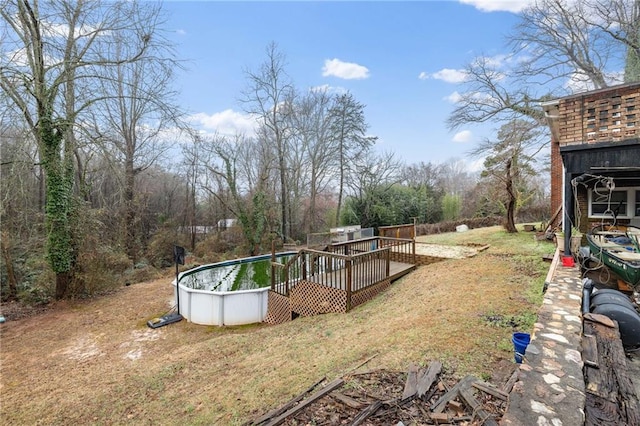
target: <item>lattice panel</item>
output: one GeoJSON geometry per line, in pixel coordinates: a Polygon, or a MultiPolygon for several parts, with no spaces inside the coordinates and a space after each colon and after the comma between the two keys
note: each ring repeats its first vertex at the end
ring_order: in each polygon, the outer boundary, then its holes
{"type": "Polygon", "coordinates": [[[346,291],[328,287],[306,281],[300,281],[290,292],[290,297],[291,311],[298,313],[301,316],[311,316],[326,313],[342,313],[346,312],[346,291]]]}
{"type": "Polygon", "coordinates": [[[389,280],[386,280],[374,285],[366,288],[356,293],[352,294],[352,302],[351,307],[353,308],[361,304],[365,303],[374,298],[380,293],[384,291],[390,287],[391,283],[389,280]]]}
{"type": "Polygon", "coordinates": [[[404,263],[412,263],[413,259],[413,255],[408,253],[399,252],[395,251],[391,251],[390,254],[390,260],[393,261],[404,263]]]}
{"type": "Polygon", "coordinates": [[[446,260],[446,258],[424,255],[416,254],[415,256],[416,264],[419,265],[427,265],[435,263],[446,260]]]}
{"type": "Polygon", "coordinates": [[[267,310],[267,314],[264,322],[271,324],[280,324],[286,322],[291,321],[291,311],[289,298],[270,290],[268,295],[267,310]]]}

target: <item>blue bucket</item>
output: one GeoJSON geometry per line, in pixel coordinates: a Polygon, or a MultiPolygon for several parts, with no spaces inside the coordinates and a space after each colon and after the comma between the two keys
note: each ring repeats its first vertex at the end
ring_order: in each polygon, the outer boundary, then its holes
{"type": "Polygon", "coordinates": [[[525,352],[527,347],[530,342],[530,335],[527,333],[523,333],[517,332],[513,334],[512,341],[514,345],[515,353],[515,363],[521,364],[523,360],[525,352]]]}

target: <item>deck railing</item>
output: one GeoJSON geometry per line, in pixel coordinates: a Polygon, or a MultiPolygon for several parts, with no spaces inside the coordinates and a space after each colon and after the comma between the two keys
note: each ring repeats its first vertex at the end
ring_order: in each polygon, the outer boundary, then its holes
{"type": "Polygon", "coordinates": [[[328,247],[328,251],[321,251],[310,249],[303,249],[287,262],[283,264],[277,262],[273,251],[271,266],[271,290],[288,297],[293,285],[300,280],[313,282],[321,285],[346,291],[347,295],[347,311],[351,308],[351,295],[390,278],[390,261],[415,264],[415,241],[411,239],[403,239],[383,237],[373,237],[364,239],[333,244],[328,247]]]}
{"type": "Polygon", "coordinates": [[[378,237],[379,241],[379,246],[382,248],[391,248],[391,260],[399,262],[415,264],[416,260],[415,240],[411,239],[404,239],[384,237],[378,237]]]}
{"type": "Polygon", "coordinates": [[[387,237],[399,239],[401,238],[408,239],[414,239],[416,236],[415,224],[405,224],[401,225],[387,226],[379,227],[378,229],[380,237],[387,237]]]}

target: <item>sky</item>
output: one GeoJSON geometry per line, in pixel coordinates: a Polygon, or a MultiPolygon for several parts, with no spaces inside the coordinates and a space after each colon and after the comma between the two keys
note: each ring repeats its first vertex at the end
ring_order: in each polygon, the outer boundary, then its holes
{"type": "Polygon", "coordinates": [[[191,116],[192,124],[204,132],[218,133],[251,132],[252,121],[242,108],[242,91],[248,87],[246,70],[256,71],[267,58],[266,47],[273,41],[286,57],[286,72],[300,92],[321,86],[336,92],[349,91],[364,106],[370,135],[379,137],[375,148],[380,152],[392,151],[407,164],[422,162],[441,163],[456,159],[466,161],[470,170],[479,168],[478,160],[468,157],[468,153],[478,142],[495,134],[495,125],[471,125],[452,130],[447,128],[446,119],[455,106],[456,95],[462,90],[463,68],[473,58],[481,55],[499,58],[507,52],[506,37],[517,21],[517,12],[527,4],[526,0],[452,0],[438,1],[382,2],[377,1],[333,2],[297,1],[266,2],[170,1],[164,3],[169,37],[176,45],[178,58],[184,61],[186,68],[177,75],[178,102],[191,116]]]}

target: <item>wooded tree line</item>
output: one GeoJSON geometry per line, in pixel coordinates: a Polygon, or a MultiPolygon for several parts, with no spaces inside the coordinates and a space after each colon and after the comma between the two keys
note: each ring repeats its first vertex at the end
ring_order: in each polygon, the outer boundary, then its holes
{"type": "MultiPolygon", "coordinates": [[[[170,259],[172,244],[179,243],[197,249],[196,226],[215,226],[220,219],[236,218],[240,235],[214,234],[219,247],[236,250],[236,254],[254,254],[269,248],[272,241],[304,240],[306,234],[340,224],[378,226],[413,221],[428,223],[459,218],[521,212],[523,220],[542,220],[547,215],[544,168],[536,164],[540,141],[540,116],[536,101],[551,96],[549,90],[538,97],[521,74],[546,58],[541,52],[514,75],[489,68],[496,64],[478,59],[468,67],[467,91],[450,120],[451,127],[498,118],[508,125],[475,153],[486,158],[481,177],[465,170],[463,162],[404,164],[392,154],[375,150],[375,138],[367,133],[366,108],[351,94],[297,88],[286,72],[286,56],[270,43],[261,66],[246,71],[246,89],[242,95],[243,107],[257,122],[252,134],[207,135],[190,128],[176,101],[172,81],[182,64],[164,35],[163,12],[158,4],[132,2],[0,0],[0,16],[3,21],[3,40],[0,48],[2,203],[2,297],[40,300],[92,293],[131,279],[148,264],[160,265],[170,259]],[[509,78],[522,81],[505,87],[509,78]]],[[[574,27],[557,18],[536,16],[545,10],[574,15],[565,2],[545,0],[524,13],[520,31],[537,53],[546,47],[542,22],[569,31],[584,31],[585,20],[574,27]]],[[[630,58],[638,50],[626,12],[637,17],[637,1],[606,9],[601,0],[599,13],[615,13],[615,19],[591,21],[587,31],[616,39],[626,30],[623,44],[630,58]]],[[[594,44],[586,57],[602,57],[601,45],[594,44]]],[[[575,66],[566,49],[561,67],[575,66]]],[[[540,66],[551,75],[562,75],[549,64],[540,66]]],[[[602,62],[593,66],[606,71],[602,62]]]]}

